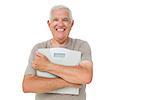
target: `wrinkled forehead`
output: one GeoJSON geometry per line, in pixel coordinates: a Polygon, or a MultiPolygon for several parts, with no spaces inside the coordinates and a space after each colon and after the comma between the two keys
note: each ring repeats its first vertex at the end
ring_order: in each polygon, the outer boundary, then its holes
{"type": "Polygon", "coordinates": [[[51,15],[52,19],[54,17],[65,17],[69,18],[69,12],[65,9],[56,9],[52,11],[51,15]]]}

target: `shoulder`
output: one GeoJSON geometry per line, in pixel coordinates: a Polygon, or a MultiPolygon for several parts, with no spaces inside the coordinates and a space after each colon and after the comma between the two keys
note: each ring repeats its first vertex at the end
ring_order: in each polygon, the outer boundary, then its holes
{"type": "Polygon", "coordinates": [[[45,41],[35,44],[34,47],[39,48],[48,48],[49,46],[49,41],[51,40],[46,40],[48,41],[45,41]]]}
{"type": "Polygon", "coordinates": [[[72,39],[73,41],[80,44],[84,43],[88,42],[87,41],[79,39],[72,39]]]}
{"type": "Polygon", "coordinates": [[[83,53],[89,51],[90,53],[91,49],[90,46],[87,41],[79,39],[72,39],[72,42],[73,50],[75,50],[79,51],[83,53]]]}
{"type": "Polygon", "coordinates": [[[40,42],[34,45],[32,51],[35,51],[41,48],[49,48],[50,46],[49,41],[51,40],[47,40],[47,41],[40,42]]]}
{"type": "Polygon", "coordinates": [[[81,47],[87,45],[89,46],[88,42],[84,40],[78,39],[71,39],[73,40],[73,44],[77,46],[78,46],[79,49],[81,47]]]}

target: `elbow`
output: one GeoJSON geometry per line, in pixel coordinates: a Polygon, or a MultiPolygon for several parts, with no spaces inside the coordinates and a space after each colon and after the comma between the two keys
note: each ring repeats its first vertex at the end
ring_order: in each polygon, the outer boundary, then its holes
{"type": "Polygon", "coordinates": [[[83,77],[82,81],[83,80],[82,84],[90,84],[92,81],[92,75],[87,75],[84,77],[83,77]]]}
{"type": "Polygon", "coordinates": [[[22,89],[24,93],[29,93],[30,91],[27,81],[28,80],[24,80],[22,85],[22,89]]]}
{"type": "Polygon", "coordinates": [[[27,88],[24,84],[23,82],[22,89],[24,93],[28,93],[29,91],[27,88]]]}
{"type": "Polygon", "coordinates": [[[30,93],[29,90],[24,87],[23,88],[23,92],[26,93],[30,93]]]}
{"type": "Polygon", "coordinates": [[[89,78],[85,78],[83,82],[85,84],[90,84],[92,82],[92,78],[90,76],[89,78]]]}
{"type": "Polygon", "coordinates": [[[22,89],[24,93],[31,93],[32,91],[31,78],[33,77],[25,76],[22,84],[22,89]]]}

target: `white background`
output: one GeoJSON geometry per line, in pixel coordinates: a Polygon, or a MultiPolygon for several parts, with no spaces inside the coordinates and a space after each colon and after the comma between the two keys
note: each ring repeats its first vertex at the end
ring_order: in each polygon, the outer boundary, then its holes
{"type": "Polygon", "coordinates": [[[34,94],[26,94],[22,92],[21,86],[24,73],[28,62],[28,58],[31,50],[33,46],[37,43],[47,40],[51,38],[51,34],[47,26],[46,21],[48,20],[50,8],[56,4],[63,4],[67,6],[72,10],[75,23],[71,32],[71,37],[83,39],[88,41],[91,46],[92,50],[93,59],[94,65],[94,73],[93,82],[87,86],[87,100],[150,100],[150,5],[149,0],[1,0],[0,3],[0,98],[4,100],[34,100],[34,94]]]}

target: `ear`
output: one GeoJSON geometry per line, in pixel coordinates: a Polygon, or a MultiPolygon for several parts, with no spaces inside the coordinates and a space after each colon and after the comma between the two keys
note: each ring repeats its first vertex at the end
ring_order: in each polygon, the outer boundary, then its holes
{"type": "Polygon", "coordinates": [[[50,27],[50,20],[47,20],[48,27],[50,27]]]}
{"type": "Polygon", "coordinates": [[[71,28],[74,24],[74,20],[72,20],[72,23],[71,28]]]}

